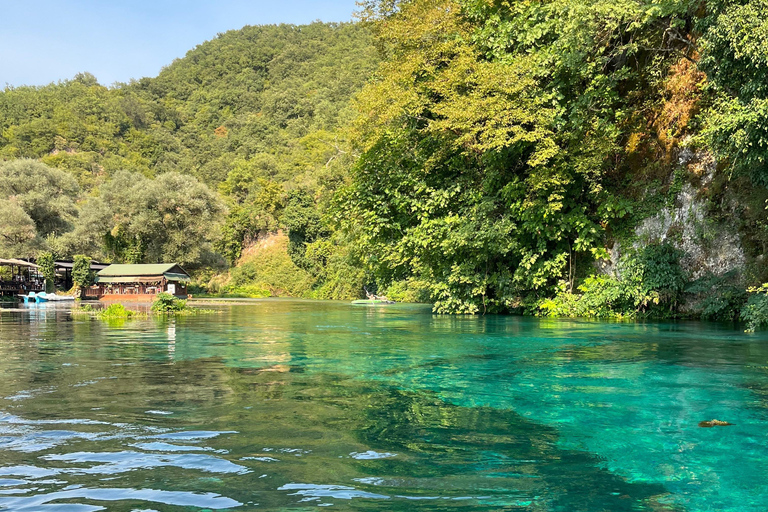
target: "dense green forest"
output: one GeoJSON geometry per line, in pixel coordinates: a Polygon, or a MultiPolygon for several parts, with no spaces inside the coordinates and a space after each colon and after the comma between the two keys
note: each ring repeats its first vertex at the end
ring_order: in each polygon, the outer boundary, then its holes
{"type": "MultiPolygon", "coordinates": [[[[313,24],[305,26],[259,26],[228,32],[195,48],[157,75],[107,89],[86,73],[49,86],[6,88],[0,95],[0,209],[7,212],[0,224],[0,252],[11,257],[33,257],[41,251],[69,258],[81,253],[102,261],[137,262],[176,261],[205,277],[220,272],[239,260],[242,250],[265,236],[290,226],[291,248],[297,262],[302,263],[304,239],[320,233],[320,215],[335,190],[343,183],[352,158],[346,137],[356,114],[350,100],[376,69],[378,57],[369,29],[359,24],[313,24]]],[[[269,286],[250,286],[252,294],[269,294],[269,286]]],[[[361,283],[345,293],[356,297],[361,283]]],[[[300,274],[307,271],[294,265],[291,271],[300,274]]]]}
{"type": "Polygon", "coordinates": [[[125,262],[173,260],[192,268],[208,292],[339,298],[358,297],[364,286],[399,300],[427,301],[445,313],[520,312],[530,314],[609,317],[684,316],[723,320],[745,319],[755,328],[768,318],[765,257],[768,246],[768,66],[768,1],[552,0],[541,2],[474,0],[383,0],[362,3],[359,23],[247,27],[202,44],[154,77],[106,89],[88,74],[44,87],[8,88],[0,94],[0,210],[0,252],[20,257],[43,252],[125,262]]]}

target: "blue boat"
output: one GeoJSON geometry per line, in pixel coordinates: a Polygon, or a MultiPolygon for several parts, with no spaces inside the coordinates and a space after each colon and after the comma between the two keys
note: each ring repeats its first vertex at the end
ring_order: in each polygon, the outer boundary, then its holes
{"type": "Polygon", "coordinates": [[[48,301],[48,295],[44,292],[37,293],[31,292],[27,295],[19,295],[24,299],[24,303],[35,302],[40,303],[48,301]]]}

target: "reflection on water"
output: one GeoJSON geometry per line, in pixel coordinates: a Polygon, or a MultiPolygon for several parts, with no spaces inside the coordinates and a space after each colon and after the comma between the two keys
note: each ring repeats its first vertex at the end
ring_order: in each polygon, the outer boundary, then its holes
{"type": "Polygon", "coordinates": [[[18,308],[0,314],[0,510],[84,511],[101,510],[308,510],[328,506],[343,510],[700,511],[765,511],[768,507],[766,444],[768,440],[768,344],[763,337],[703,324],[613,324],[500,317],[440,317],[421,307],[354,308],[345,304],[279,300],[227,306],[216,316],[139,320],[115,326],[92,320],[71,320],[65,306],[18,308]],[[715,418],[732,422],[732,427],[703,429],[698,422],[715,418]]]}

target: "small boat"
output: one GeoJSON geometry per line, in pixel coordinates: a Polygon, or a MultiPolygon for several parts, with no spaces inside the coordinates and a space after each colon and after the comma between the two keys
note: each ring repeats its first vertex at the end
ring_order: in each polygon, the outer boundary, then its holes
{"type": "Polygon", "coordinates": [[[37,293],[31,292],[27,295],[20,295],[23,299],[25,303],[34,302],[41,303],[51,301],[51,302],[70,301],[75,301],[77,298],[70,296],[58,295],[54,293],[50,294],[43,292],[37,293]]]}
{"type": "Polygon", "coordinates": [[[395,302],[387,299],[362,299],[356,300],[351,302],[351,304],[356,305],[377,305],[379,304],[384,305],[391,304],[395,304],[395,302]]]}
{"type": "Polygon", "coordinates": [[[45,298],[49,301],[59,302],[62,301],[74,301],[77,299],[76,298],[72,296],[58,295],[54,293],[52,294],[48,294],[45,298]]]}
{"type": "Polygon", "coordinates": [[[367,299],[361,299],[350,302],[354,305],[380,305],[395,304],[395,301],[391,301],[385,296],[381,296],[370,292],[364,287],[367,299]]]}

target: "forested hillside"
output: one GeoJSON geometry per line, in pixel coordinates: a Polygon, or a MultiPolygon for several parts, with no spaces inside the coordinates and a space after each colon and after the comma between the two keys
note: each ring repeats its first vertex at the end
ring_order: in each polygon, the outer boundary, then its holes
{"type": "Polygon", "coordinates": [[[357,24],[315,24],[299,27],[290,25],[251,27],[226,33],[195,48],[163,70],[158,77],[143,79],[109,89],[98,84],[93,76],[85,73],[60,83],[42,87],[7,88],[0,97],[0,154],[4,159],[37,158],[49,165],[72,172],[85,189],[100,183],[117,171],[128,169],[150,176],[172,171],[187,173],[212,186],[227,179],[229,172],[238,165],[256,169],[265,177],[285,181],[327,162],[335,149],[333,136],[327,134],[350,121],[354,114],[348,102],[375,68],[377,59],[368,31],[357,24]]]}
{"type": "Polygon", "coordinates": [[[51,251],[63,258],[82,252],[99,260],[133,262],[173,260],[193,268],[219,268],[239,258],[242,247],[282,227],[280,218],[286,205],[294,205],[293,223],[306,223],[302,212],[308,208],[310,222],[317,222],[317,204],[324,201],[343,179],[349,156],[344,131],[356,115],[350,101],[376,67],[378,59],[369,30],[360,24],[313,24],[305,26],[260,26],[231,31],[201,45],[167,67],[157,76],[107,88],[87,73],[49,86],[7,88],[0,95],[0,156],[5,162],[0,168],[3,209],[9,212],[0,242],[4,254],[30,258],[40,251],[51,251]],[[50,210],[55,222],[41,218],[30,197],[50,210]]]}
{"type": "Polygon", "coordinates": [[[0,185],[8,221],[0,224],[3,250],[19,256],[43,250],[123,261],[174,259],[200,270],[237,266],[209,281],[212,292],[270,292],[341,299],[359,294],[363,285],[399,299],[430,301],[440,313],[512,312],[571,316],[744,318],[757,327],[768,315],[765,256],[768,245],[768,108],[767,1],[550,0],[542,2],[491,2],[483,0],[383,0],[364,3],[358,24],[246,27],[204,43],[154,77],[107,89],[87,75],[47,87],[9,89],[0,94],[2,174],[21,177],[18,185],[0,185]],[[60,204],[30,205],[59,189],[60,204]]]}

